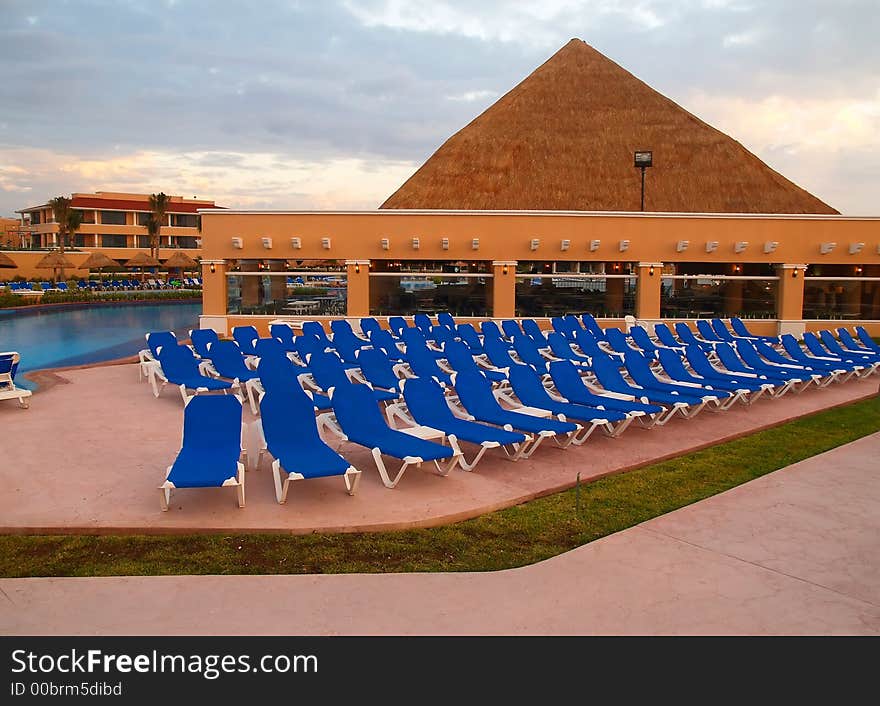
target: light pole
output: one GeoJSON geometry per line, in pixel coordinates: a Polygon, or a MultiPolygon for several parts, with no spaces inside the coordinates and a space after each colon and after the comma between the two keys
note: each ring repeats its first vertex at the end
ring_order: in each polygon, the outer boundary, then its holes
{"type": "Polygon", "coordinates": [[[652,167],[652,151],[640,150],[634,151],[634,167],[641,169],[641,193],[640,210],[645,211],[645,172],[646,168],[652,167]]]}

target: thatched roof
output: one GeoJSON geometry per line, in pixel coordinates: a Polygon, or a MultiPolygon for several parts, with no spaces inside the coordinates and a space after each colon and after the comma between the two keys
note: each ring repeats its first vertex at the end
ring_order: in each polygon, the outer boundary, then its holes
{"type": "Polygon", "coordinates": [[[176,251],[164,262],[164,266],[170,268],[196,269],[200,265],[195,260],[182,251],[176,251]]]}
{"type": "Polygon", "coordinates": [[[138,252],[137,254],[125,262],[125,267],[157,267],[160,265],[159,261],[143,252],[138,252]]]}
{"type": "Polygon", "coordinates": [[[654,90],[581,40],[572,39],[543,65],[447,141],[380,208],[600,210],[636,211],[640,209],[640,170],[633,166],[634,150],[653,150],[653,167],[647,170],[645,210],[675,212],[834,213],[838,212],[776,172],[733,139],[710,126],[654,90]]]}
{"type": "Polygon", "coordinates": [[[79,266],[79,269],[99,269],[105,267],[119,267],[119,263],[101,252],[94,252],[79,266]]]}
{"type": "Polygon", "coordinates": [[[53,269],[62,268],[74,268],[76,267],[75,263],[71,261],[61,253],[56,251],[53,251],[41,258],[36,265],[36,268],[49,268],[53,269]]]}
{"type": "Polygon", "coordinates": [[[16,268],[17,264],[8,256],[4,253],[0,251],[0,268],[16,268]]]}

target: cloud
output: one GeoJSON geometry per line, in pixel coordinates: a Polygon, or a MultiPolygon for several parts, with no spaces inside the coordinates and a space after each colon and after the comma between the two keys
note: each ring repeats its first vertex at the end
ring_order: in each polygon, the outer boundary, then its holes
{"type": "Polygon", "coordinates": [[[467,102],[471,102],[482,101],[489,98],[494,98],[498,96],[497,91],[487,90],[473,90],[455,95],[447,95],[445,100],[467,102]]]}

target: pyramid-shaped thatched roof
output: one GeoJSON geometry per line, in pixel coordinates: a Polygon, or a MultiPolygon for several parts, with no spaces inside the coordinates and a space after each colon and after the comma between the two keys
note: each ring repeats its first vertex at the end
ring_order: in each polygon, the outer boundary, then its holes
{"type": "Polygon", "coordinates": [[[582,41],[574,38],[546,62],[464,128],[447,140],[380,208],[639,211],[640,205],[640,171],[632,165],[635,150],[653,150],[653,167],[647,170],[645,211],[755,213],[810,213],[833,214],[838,212],[773,170],[732,138],[716,130],[658,92],[582,41]]]}

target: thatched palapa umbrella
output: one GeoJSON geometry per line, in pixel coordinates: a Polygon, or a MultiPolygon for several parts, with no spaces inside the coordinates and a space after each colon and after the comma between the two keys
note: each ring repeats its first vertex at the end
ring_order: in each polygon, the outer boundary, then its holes
{"type": "Polygon", "coordinates": [[[142,279],[143,281],[143,268],[148,267],[159,267],[161,262],[143,252],[139,252],[125,263],[125,267],[136,268],[141,268],[142,279]]]}
{"type": "Polygon", "coordinates": [[[0,252],[0,268],[14,268],[18,265],[9,257],[4,253],[0,252]]]}
{"type": "Polygon", "coordinates": [[[119,263],[100,252],[94,252],[79,266],[79,269],[85,269],[89,270],[94,269],[101,270],[106,267],[118,267],[119,263]]]}
{"type": "Polygon", "coordinates": [[[55,272],[59,269],[66,268],[68,269],[76,267],[75,263],[71,261],[58,251],[47,253],[35,266],[41,269],[53,269],[53,279],[55,279],[55,272]]]}
{"type": "Polygon", "coordinates": [[[179,276],[182,278],[184,270],[191,270],[199,268],[199,263],[182,251],[176,251],[164,262],[164,266],[169,270],[173,268],[179,269],[179,276]]]}

